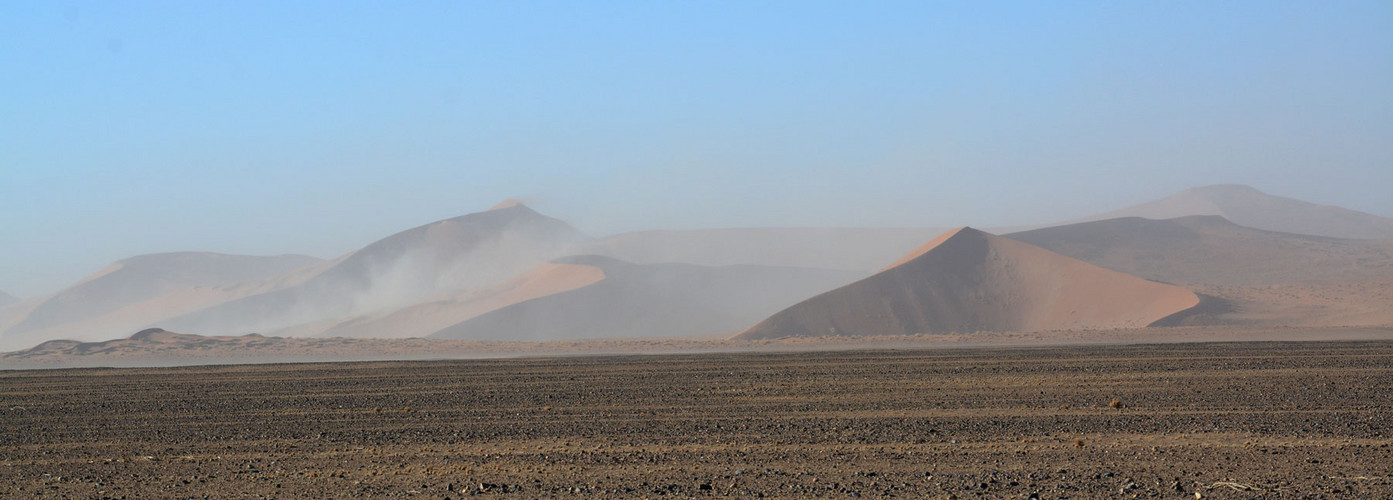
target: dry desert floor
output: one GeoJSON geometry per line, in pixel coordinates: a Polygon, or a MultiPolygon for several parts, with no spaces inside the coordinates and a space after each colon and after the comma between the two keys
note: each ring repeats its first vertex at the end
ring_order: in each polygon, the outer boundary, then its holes
{"type": "Polygon", "coordinates": [[[740,353],[22,371],[0,371],[0,497],[136,498],[269,497],[281,498],[366,497],[453,498],[480,494],[520,497],[873,496],[960,498],[1387,498],[1393,495],[1393,341],[1281,342],[774,353],[740,353]]]}

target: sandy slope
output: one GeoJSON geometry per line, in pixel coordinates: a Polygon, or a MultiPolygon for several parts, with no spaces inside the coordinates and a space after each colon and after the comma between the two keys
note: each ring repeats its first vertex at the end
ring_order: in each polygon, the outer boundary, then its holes
{"type": "Polygon", "coordinates": [[[533,270],[499,284],[448,296],[380,314],[361,316],[332,326],[316,335],[331,337],[361,337],[390,338],[423,337],[485,313],[528,300],[564,292],[589,285],[604,279],[604,271],[597,267],[569,264],[547,263],[533,270]]]}
{"type": "Polygon", "coordinates": [[[1142,279],[1082,262],[1044,249],[969,228],[962,228],[943,234],[876,275],[812,298],[778,313],[740,334],[739,339],[813,335],[896,335],[951,332],[1139,328],[1197,305],[1200,299],[1190,290],[1142,279]]]}
{"type": "Polygon", "coordinates": [[[1165,198],[1082,219],[1078,222],[1128,217],[1142,217],[1152,219],[1166,219],[1195,215],[1218,215],[1242,226],[1274,231],[1342,238],[1373,239],[1393,239],[1393,219],[1333,206],[1319,205],[1299,200],[1271,195],[1248,186],[1227,184],[1189,189],[1165,198]]]}
{"type": "Polygon", "coordinates": [[[1166,220],[1126,218],[1070,225],[1011,234],[1006,236],[1105,267],[1147,278],[1182,284],[1203,294],[1219,298],[1207,311],[1184,320],[1189,324],[1276,326],[1340,326],[1393,325],[1393,241],[1340,239],[1271,232],[1238,226],[1216,216],[1197,216],[1166,220]]]}
{"type": "Polygon", "coordinates": [[[660,264],[636,265],[601,256],[566,257],[559,262],[602,269],[604,279],[586,286],[508,306],[444,329],[432,336],[438,338],[522,340],[684,336],[717,334],[736,331],[773,312],[822,291],[854,280],[857,273],[817,269],[756,266],[707,267],[682,264],[660,264]]]}
{"type": "Polygon", "coordinates": [[[1232,286],[1251,286],[1293,283],[1329,283],[1355,281],[1393,280],[1393,241],[1337,239],[1267,231],[1239,226],[1219,216],[1191,216],[1166,220],[1154,220],[1132,217],[1068,225],[1009,234],[1008,238],[1027,243],[1104,267],[1145,278],[1175,283],[1232,286]]]}
{"type": "Polygon", "coordinates": [[[1237,325],[1260,326],[1330,327],[1393,326],[1393,280],[1378,281],[1329,283],[1299,283],[1244,287],[1222,286],[1196,286],[1197,292],[1222,299],[1218,311],[1186,318],[1177,324],[1196,325],[1237,325]]]}

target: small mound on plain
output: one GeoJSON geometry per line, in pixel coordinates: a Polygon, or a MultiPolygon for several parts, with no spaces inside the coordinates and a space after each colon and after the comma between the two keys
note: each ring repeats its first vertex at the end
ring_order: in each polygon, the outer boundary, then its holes
{"type": "Polygon", "coordinates": [[[737,336],[744,339],[838,335],[903,335],[987,331],[1045,331],[1049,330],[1139,328],[1196,306],[1201,301],[1195,293],[1180,287],[1146,280],[1086,263],[1034,246],[965,227],[942,234],[876,275],[806,300],[772,316],[737,336]]]}

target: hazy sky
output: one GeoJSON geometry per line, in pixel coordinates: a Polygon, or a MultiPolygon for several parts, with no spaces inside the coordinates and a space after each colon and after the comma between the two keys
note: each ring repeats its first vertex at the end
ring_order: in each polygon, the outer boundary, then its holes
{"type": "Polygon", "coordinates": [[[52,292],[114,260],[142,253],[182,250],[335,256],[401,229],[485,208],[511,196],[597,235],[635,229],[729,226],[989,226],[1063,220],[1155,198],[1189,187],[1233,181],[1275,194],[1393,216],[1393,2],[1177,2],[800,2],[710,2],[0,2],[0,289],[23,296],[52,292]]]}

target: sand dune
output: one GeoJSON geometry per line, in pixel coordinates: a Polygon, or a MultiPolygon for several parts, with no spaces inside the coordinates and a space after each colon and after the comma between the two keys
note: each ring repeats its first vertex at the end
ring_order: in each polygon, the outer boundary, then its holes
{"type": "Polygon", "coordinates": [[[482,314],[532,299],[564,292],[592,284],[605,278],[604,271],[597,267],[569,264],[547,263],[533,270],[499,284],[456,294],[380,314],[361,316],[335,325],[315,335],[333,337],[357,337],[390,338],[423,337],[482,314]]]}
{"type": "Polygon", "coordinates": [[[219,287],[260,280],[316,263],[319,259],[297,255],[288,255],[268,257],[233,255],[202,252],[181,252],[137,256],[117,262],[99,272],[41,302],[18,323],[6,330],[6,335],[17,335],[69,323],[76,323],[96,318],[128,306],[159,297],[174,291],[200,287],[219,287]]]}
{"type": "Polygon", "coordinates": [[[9,305],[20,301],[21,300],[3,291],[0,291],[0,307],[4,307],[9,305]]]}
{"type": "Polygon", "coordinates": [[[560,259],[561,263],[600,269],[605,279],[576,289],[530,300],[496,310],[442,330],[431,337],[440,338],[507,340],[661,337],[717,334],[735,331],[775,311],[822,291],[851,281],[858,275],[852,272],[801,268],[755,266],[706,267],[683,264],[658,264],[636,265],[601,256],[580,256],[560,259]]]}
{"type": "Polygon", "coordinates": [[[619,234],[585,245],[579,252],[612,256],[621,260],[642,264],[667,263],[682,263],[709,266],[751,265],[849,270],[871,273],[942,232],[947,228],[730,228],[677,231],[643,231],[619,234]]]}
{"type": "Polygon", "coordinates": [[[461,292],[504,281],[564,253],[567,248],[588,238],[565,223],[540,214],[517,202],[506,202],[493,209],[420,226],[387,237],[342,258],[337,263],[302,284],[229,302],[170,320],[161,326],[196,333],[274,332],[306,323],[330,324],[364,314],[407,307],[448,292],[461,292]]]}
{"type": "Polygon", "coordinates": [[[1197,305],[1200,297],[1188,290],[1112,271],[1027,244],[965,227],[943,234],[876,275],[817,296],[771,316],[738,336],[745,339],[796,336],[853,335],[898,335],[958,332],[1133,328],[1143,327],[1197,305]]]}
{"type": "Polygon", "coordinates": [[[1217,216],[1196,216],[1167,220],[1126,218],[1070,225],[1011,234],[1007,236],[1107,268],[1147,278],[1181,284],[1214,299],[1178,324],[1199,325],[1293,326],[1376,326],[1393,324],[1393,241],[1327,238],[1265,231],[1238,226],[1217,216]]]}
{"type": "Polygon", "coordinates": [[[1393,219],[1338,207],[1319,205],[1299,200],[1271,195],[1248,186],[1227,184],[1189,189],[1165,198],[1085,218],[1075,222],[1103,220],[1124,217],[1141,217],[1151,219],[1167,219],[1196,215],[1219,215],[1238,225],[1272,231],[1341,238],[1364,239],[1393,239],[1393,219]]]}
{"type": "Polygon", "coordinates": [[[1107,268],[1149,279],[1189,285],[1253,286],[1292,283],[1329,283],[1351,281],[1393,280],[1393,241],[1340,239],[1274,232],[1243,227],[1217,216],[1192,216],[1166,220],[1154,220],[1132,217],[1054,227],[1010,234],[1006,237],[1107,268]]]}

